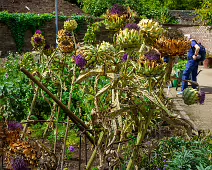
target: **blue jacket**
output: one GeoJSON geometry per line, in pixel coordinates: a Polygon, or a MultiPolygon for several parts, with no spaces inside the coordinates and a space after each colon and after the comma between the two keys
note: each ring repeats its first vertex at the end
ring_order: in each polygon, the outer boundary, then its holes
{"type": "Polygon", "coordinates": [[[188,58],[189,60],[193,60],[193,56],[195,53],[195,45],[198,43],[194,40],[192,40],[191,43],[191,47],[188,53],[188,58]]]}
{"type": "Polygon", "coordinates": [[[188,53],[188,60],[193,60],[193,56],[195,53],[195,47],[196,43],[200,48],[199,53],[200,56],[201,54],[201,59],[200,60],[195,60],[197,61],[201,61],[202,58],[203,59],[202,62],[204,60],[206,53],[206,52],[203,46],[198,44],[196,41],[197,40],[192,40],[191,43],[191,47],[188,53]]]}

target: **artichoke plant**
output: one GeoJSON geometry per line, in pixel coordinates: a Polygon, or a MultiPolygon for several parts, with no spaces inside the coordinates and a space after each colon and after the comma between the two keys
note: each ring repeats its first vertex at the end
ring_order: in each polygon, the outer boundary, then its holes
{"type": "Polygon", "coordinates": [[[43,49],[43,53],[47,56],[49,56],[54,52],[54,48],[51,46],[47,44],[46,44],[43,49]]]}
{"type": "Polygon", "coordinates": [[[23,158],[19,157],[18,157],[14,159],[12,159],[11,164],[12,164],[12,168],[15,170],[29,170],[28,164],[26,162],[23,158]]]}
{"type": "Polygon", "coordinates": [[[87,45],[83,45],[85,46],[81,46],[76,50],[76,54],[77,56],[80,55],[86,60],[87,64],[86,63],[87,67],[94,67],[92,66],[96,65],[97,60],[96,49],[95,47],[90,45],[91,46],[87,45]]]}
{"type": "Polygon", "coordinates": [[[73,59],[78,67],[80,67],[81,71],[83,69],[85,69],[87,62],[83,56],[79,55],[75,56],[72,56],[73,59]]]}
{"type": "Polygon", "coordinates": [[[196,104],[198,103],[203,104],[205,99],[205,93],[203,91],[199,91],[195,89],[191,88],[186,88],[183,92],[183,99],[185,104],[189,105],[196,104]]]}
{"type": "Polygon", "coordinates": [[[120,31],[118,35],[117,33],[116,42],[116,44],[122,48],[122,49],[127,48],[140,48],[140,47],[144,40],[142,35],[141,35],[139,30],[135,29],[131,29],[127,28],[125,29],[120,31]]]}
{"type": "Polygon", "coordinates": [[[104,63],[106,59],[107,60],[110,61],[110,60],[114,60],[115,50],[114,46],[108,42],[104,42],[104,40],[98,47],[98,60],[100,63],[104,63]]]}
{"type": "Polygon", "coordinates": [[[32,45],[35,50],[42,49],[45,45],[45,40],[44,36],[43,36],[41,31],[39,30],[37,30],[31,39],[31,43],[32,45]]]}
{"type": "Polygon", "coordinates": [[[158,49],[161,54],[162,57],[169,57],[169,64],[167,69],[166,80],[170,79],[170,77],[172,69],[174,62],[174,57],[183,56],[189,50],[190,46],[190,41],[183,39],[168,39],[164,37],[160,37],[162,38],[158,39],[154,45],[155,48],[158,49]]]}
{"type": "MultiPolygon", "coordinates": [[[[44,69],[40,71],[43,79],[49,79],[46,83],[50,82],[58,88],[55,94],[61,100],[64,91],[69,91],[69,100],[67,104],[67,109],[64,110],[72,121],[80,130],[84,130],[86,136],[94,146],[94,150],[85,169],[91,169],[97,156],[101,158],[99,164],[99,169],[104,169],[104,165],[108,164],[113,165],[112,169],[117,169],[124,164],[125,169],[129,170],[134,168],[141,169],[138,159],[142,157],[140,150],[149,130],[155,119],[161,116],[171,121],[172,113],[168,108],[169,102],[164,95],[164,87],[166,83],[164,76],[167,71],[167,64],[162,61],[162,57],[169,51],[169,55],[178,54],[177,47],[169,47],[163,47],[159,42],[159,38],[156,49],[151,46],[161,35],[163,30],[157,22],[150,20],[142,20],[138,25],[131,22],[128,24],[128,19],[132,17],[129,13],[127,9],[116,6],[108,14],[105,24],[108,29],[119,31],[115,37],[113,43],[105,42],[92,46],[76,46],[74,37],[70,32],[73,28],[67,22],[64,26],[65,28],[59,31],[58,38],[58,50],[54,56],[46,58],[47,62],[42,62],[44,69]],[[75,109],[74,103],[71,98],[78,95],[82,96],[80,97],[75,110],[83,110],[84,114],[89,115],[89,119],[86,120],[86,124],[68,108],[75,109]],[[68,53],[73,52],[73,58],[68,58],[64,53],[68,53]],[[130,150],[127,141],[133,140],[130,150]],[[119,155],[127,156],[124,161],[119,155]],[[75,92],[77,91],[77,95],[73,95],[75,92]],[[149,45],[148,49],[145,45],[149,45]],[[173,48],[175,52],[171,52],[173,48]]],[[[48,92],[46,88],[44,88],[40,85],[43,91],[48,92]]],[[[56,111],[52,110],[53,119],[56,111]]],[[[24,142],[18,145],[24,145],[24,142]]],[[[182,47],[184,50],[188,48],[182,47]]],[[[15,150],[18,147],[14,146],[15,150]]],[[[54,98],[53,100],[58,101],[54,98]]]]}
{"type": "Polygon", "coordinates": [[[72,35],[68,32],[63,29],[62,29],[58,31],[58,48],[59,48],[61,52],[65,53],[69,53],[73,51],[74,49],[74,41],[72,35]]]}
{"type": "Polygon", "coordinates": [[[64,22],[64,29],[69,32],[70,32],[74,31],[77,27],[78,25],[76,21],[74,20],[68,20],[64,22]]]}
{"type": "Polygon", "coordinates": [[[141,56],[140,61],[142,67],[141,68],[141,74],[142,74],[147,77],[153,76],[153,77],[161,75],[163,75],[163,72],[164,74],[166,68],[166,64],[162,61],[160,52],[156,49],[151,49],[146,53],[145,52],[144,56],[141,56]]]}
{"type": "Polygon", "coordinates": [[[190,41],[189,41],[182,39],[177,39],[179,40],[173,39],[167,39],[163,37],[163,38],[158,39],[155,44],[154,46],[158,49],[163,57],[166,56],[174,57],[177,56],[183,56],[190,47],[190,41]]]}
{"type": "Polygon", "coordinates": [[[150,45],[154,44],[155,40],[159,38],[164,32],[165,31],[162,27],[158,22],[154,21],[151,19],[143,19],[139,21],[138,25],[140,28],[141,33],[142,33],[145,38],[145,43],[149,45],[150,45]]]}
{"type": "Polygon", "coordinates": [[[121,5],[117,4],[115,4],[112,8],[111,10],[107,10],[107,12],[105,16],[105,20],[104,22],[106,29],[117,32],[118,31],[123,28],[126,23],[128,23],[133,22],[134,18],[136,15],[136,13],[128,8],[125,7],[121,5]]]}

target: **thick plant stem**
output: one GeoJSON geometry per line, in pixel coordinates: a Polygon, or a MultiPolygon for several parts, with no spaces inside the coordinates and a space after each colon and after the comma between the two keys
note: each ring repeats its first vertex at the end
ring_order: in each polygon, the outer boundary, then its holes
{"type": "Polygon", "coordinates": [[[45,139],[45,137],[51,123],[52,125],[54,117],[56,110],[56,108],[57,104],[55,103],[53,107],[53,111],[52,109],[50,119],[49,123],[48,123],[46,128],[43,134],[43,139],[45,139]]]}
{"type": "MultiPolygon", "coordinates": [[[[121,107],[120,108],[120,104],[119,100],[120,102],[119,97],[119,91],[117,90],[115,90],[115,95],[116,99],[115,100],[116,104],[116,108],[119,110],[121,107]]],[[[120,115],[118,115],[118,123],[120,128],[121,126],[121,130],[123,127],[123,123],[122,116],[120,115]]]]}
{"type": "MultiPolygon", "coordinates": [[[[55,136],[54,151],[55,154],[56,152],[57,139],[58,135],[58,125],[59,117],[61,109],[61,107],[58,107],[58,113],[56,118],[57,124],[56,122],[55,136]]],[[[64,60],[62,66],[62,74],[63,75],[59,76],[60,82],[59,96],[61,103],[62,101],[62,97],[63,93],[62,82],[61,77],[63,77],[64,71],[64,67],[66,59],[66,56],[64,56],[64,60]]]]}
{"type": "MultiPolygon", "coordinates": [[[[61,109],[62,108],[58,107],[58,111],[56,119],[56,124],[55,135],[54,148],[54,155],[56,152],[57,138],[58,136],[58,125],[59,117],[61,109]]],[[[59,94],[60,98],[60,102],[62,99],[62,87],[61,85],[59,94]]]]}
{"type": "Polygon", "coordinates": [[[165,77],[165,82],[169,81],[170,79],[171,74],[174,62],[174,58],[173,57],[169,57],[169,59],[170,59],[167,67],[167,71],[165,77]]]}
{"type": "MultiPolygon", "coordinates": [[[[34,107],[35,107],[36,102],[38,95],[39,89],[41,88],[37,87],[35,90],[35,93],[31,104],[30,111],[30,112],[27,117],[27,122],[29,120],[31,115],[32,115],[34,107]]],[[[26,133],[28,126],[28,124],[26,124],[23,130],[22,138],[23,138],[25,133],[26,133]]]]}
{"type": "Polygon", "coordinates": [[[133,166],[134,162],[134,160],[135,160],[137,156],[136,156],[138,153],[139,146],[142,142],[143,141],[148,128],[151,121],[152,116],[152,112],[150,112],[146,121],[144,129],[143,130],[140,126],[139,131],[137,137],[136,145],[134,150],[132,154],[129,162],[127,166],[127,169],[125,170],[131,170],[133,166]]]}
{"type": "MultiPolygon", "coordinates": [[[[88,126],[80,119],[73,113],[54,95],[40,82],[25,69],[23,68],[21,68],[21,71],[25,74],[35,83],[51,97],[67,114],[70,118],[76,125],[80,130],[85,131],[83,130],[89,130],[88,126]]],[[[85,132],[85,134],[86,136],[92,144],[94,144],[94,140],[92,136],[86,131],[85,132]]],[[[91,131],[90,133],[92,133],[91,131]]]]}
{"type": "Polygon", "coordinates": [[[64,159],[66,150],[66,142],[68,135],[70,122],[69,124],[69,117],[67,117],[67,123],[65,135],[64,140],[62,153],[61,162],[61,170],[63,170],[64,163],[64,159]]]}
{"type": "MultiPolygon", "coordinates": [[[[95,94],[95,100],[94,101],[96,112],[99,113],[99,103],[98,105],[99,101],[98,103],[99,99],[95,94]]],[[[100,76],[98,75],[95,80],[94,89],[94,90],[97,95],[98,89],[98,82],[100,78],[100,76]]]]}
{"type": "Polygon", "coordinates": [[[97,149],[98,151],[99,147],[103,141],[104,134],[103,130],[101,133],[100,131],[99,138],[99,139],[95,148],[92,154],[86,167],[86,170],[90,170],[92,166],[97,154],[97,149]]]}
{"type": "MultiPolygon", "coordinates": [[[[65,134],[63,148],[61,160],[61,170],[63,170],[64,163],[64,159],[66,150],[66,141],[68,136],[69,126],[69,116],[67,119],[66,133],[65,134]]],[[[72,102],[72,95],[74,88],[74,83],[76,79],[76,66],[74,66],[73,73],[73,77],[71,85],[71,88],[69,94],[68,109],[70,109],[72,102]]]]}

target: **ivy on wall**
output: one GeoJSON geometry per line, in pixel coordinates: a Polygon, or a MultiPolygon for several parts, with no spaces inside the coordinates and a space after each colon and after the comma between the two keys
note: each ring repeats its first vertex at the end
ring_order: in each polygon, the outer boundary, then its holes
{"type": "MultiPolygon", "coordinates": [[[[24,37],[27,30],[31,30],[33,34],[35,31],[35,30],[39,29],[44,26],[45,26],[46,23],[52,21],[54,18],[55,20],[55,15],[51,14],[42,14],[22,13],[9,13],[6,11],[2,11],[4,12],[0,12],[0,22],[2,22],[6,24],[11,31],[13,37],[16,44],[16,45],[18,52],[22,52],[22,51],[24,44],[24,37]]],[[[76,31],[76,32],[80,30],[81,26],[84,22],[86,19],[86,17],[84,16],[80,16],[74,15],[69,17],[67,16],[59,16],[59,20],[65,21],[66,20],[69,18],[71,19],[75,19],[77,21],[79,26],[78,27],[76,31]]]]}

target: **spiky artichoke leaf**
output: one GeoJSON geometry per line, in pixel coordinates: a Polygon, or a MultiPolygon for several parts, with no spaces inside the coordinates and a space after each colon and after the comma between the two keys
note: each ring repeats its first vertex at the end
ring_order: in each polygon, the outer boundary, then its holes
{"type": "Polygon", "coordinates": [[[102,74],[103,75],[104,74],[104,70],[102,66],[101,68],[99,68],[93,69],[85,73],[80,75],[76,80],[75,83],[82,83],[80,82],[84,81],[89,78],[93,76],[96,76],[100,74],[101,75],[102,74]]]}

